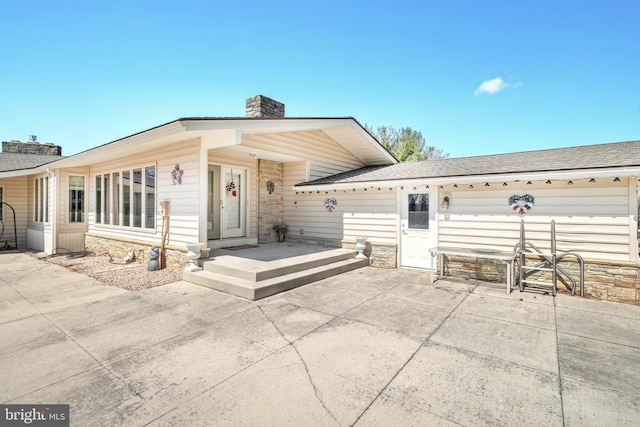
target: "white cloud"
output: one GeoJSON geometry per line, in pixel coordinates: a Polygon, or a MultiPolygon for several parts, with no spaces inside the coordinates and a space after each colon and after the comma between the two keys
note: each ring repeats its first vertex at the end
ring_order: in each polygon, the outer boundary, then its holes
{"type": "Polygon", "coordinates": [[[520,86],[520,83],[510,83],[503,81],[502,77],[498,77],[491,80],[484,81],[474,92],[474,96],[485,94],[491,95],[503,90],[509,87],[515,87],[520,86]]]}

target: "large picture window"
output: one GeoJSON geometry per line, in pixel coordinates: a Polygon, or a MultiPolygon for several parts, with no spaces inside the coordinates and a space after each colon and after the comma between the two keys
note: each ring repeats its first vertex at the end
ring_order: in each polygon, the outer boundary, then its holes
{"type": "Polygon", "coordinates": [[[156,209],[156,196],[155,165],[122,170],[95,176],[95,194],[96,198],[95,209],[95,224],[118,225],[137,228],[155,229],[156,209]]]}
{"type": "Polygon", "coordinates": [[[34,213],[33,218],[34,222],[48,222],[48,207],[49,185],[49,178],[45,176],[34,179],[33,205],[34,209],[33,210],[34,213]]]}
{"type": "Polygon", "coordinates": [[[85,176],[69,176],[69,223],[83,223],[85,220],[84,216],[85,214],[84,210],[85,206],[85,176]]]}

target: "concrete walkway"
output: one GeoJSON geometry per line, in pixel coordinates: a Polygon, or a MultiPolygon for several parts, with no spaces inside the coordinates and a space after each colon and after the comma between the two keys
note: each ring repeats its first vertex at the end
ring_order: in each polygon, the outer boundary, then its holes
{"type": "Polygon", "coordinates": [[[569,297],[515,292],[505,296],[504,286],[444,279],[431,285],[427,272],[362,268],[253,303],[183,281],[139,292],[126,292],[25,254],[0,254],[0,402],[5,403],[70,403],[72,426],[309,425],[405,426],[458,425],[614,426],[637,425],[640,415],[640,307],[569,297]]]}

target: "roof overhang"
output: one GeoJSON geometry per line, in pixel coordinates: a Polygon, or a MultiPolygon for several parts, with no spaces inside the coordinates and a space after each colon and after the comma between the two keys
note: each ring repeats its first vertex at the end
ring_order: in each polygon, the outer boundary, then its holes
{"type": "MultiPolygon", "coordinates": [[[[353,118],[205,118],[196,117],[179,119],[82,152],[51,163],[47,165],[50,169],[84,166],[105,161],[109,157],[127,157],[169,144],[199,138],[203,149],[213,149],[227,147],[248,151],[247,147],[241,149],[243,136],[248,135],[288,133],[304,131],[320,130],[341,145],[364,163],[370,165],[380,165],[398,163],[395,158],[353,118]]],[[[0,173],[0,177],[26,175],[39,172],[42,168],[35,168],[23,171],[11,171],[0,173]]],[[[295,159],[261,149],[262,158],[271,158],[282,161],[295,159]]]]}
{"type": "Polygon", "coordinates": [[[596,178],[635,177],[640,177],[640,166],[628,166],[624,167],[601,168],[573,170],[543,171],[515,173],[493,174],[459,176],[403,178],[386,180],[357,181],[327,184],[312,185],[297,185],[291,188],[296,191],[317,191],[338,190],[359,189],[377,187],[384,187],[395,188],[403,186],[448,185],[457,184],[498,183],[519,181],[554,180],[572,180],[596,178]]]}

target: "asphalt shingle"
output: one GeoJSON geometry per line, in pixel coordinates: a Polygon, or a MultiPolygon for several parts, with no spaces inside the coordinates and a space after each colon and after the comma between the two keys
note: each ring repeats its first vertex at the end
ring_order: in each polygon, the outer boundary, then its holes
{"type": "Polygon", "coordinates": [[[396,165],[367,167],[299,184],[297,186],[384,181],[395,180],[501,174],[510,173],[545,172],[567,170],[598,169],[602,168],[640,166],[640,140],[625,142],[570,147],[503,154],[397,163],[396,165]]]}
{"type": "Polygon", "coordinates": [[[0,152],[0,172],[33,168],[64,158],[62,156],[39,154],[29,154],[5,152],[0,152]]]}

